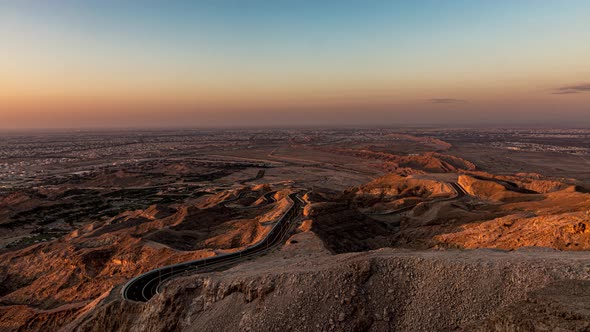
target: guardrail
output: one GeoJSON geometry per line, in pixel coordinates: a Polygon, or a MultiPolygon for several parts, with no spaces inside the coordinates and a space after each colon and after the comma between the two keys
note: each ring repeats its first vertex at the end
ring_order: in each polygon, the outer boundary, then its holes
{"type": "Polygon", "coordinates": [[[176,275],[206,267],[215,263],[228,262],[236,258],[240,259],[245,256],[267,249],[280,239],[279,236],[289,227],[291,218],[297,213],[298,201],[297,194],[292,194],[287,197],[290,201],[290,205],[286,212],[279,218],[264,239],[253,245],[243,250],[231,253],[223,254],[196,260],[166,266],[149,271],[133,278],[124,285],[121,291],[122,297],[127,300],[142,301],[147,301],[157,293],[160,284],[176,275]]]}

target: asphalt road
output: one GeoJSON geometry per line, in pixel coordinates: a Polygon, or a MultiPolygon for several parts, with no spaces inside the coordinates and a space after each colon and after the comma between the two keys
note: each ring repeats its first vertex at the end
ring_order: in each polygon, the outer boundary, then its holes
{"type": "MultiPolygon", "coordinates": [[[[292,202],[291,206],[279,220],[264,239],[256,244],[240,251],[172,265],[149,271],[130,280],[122,289],[122,295],[124,299],[133,301],[146,302],[159,292],[162,284],[168,280],[179,276],[197,272],[206,272],[225,267],[248,260],[263,253],[267,252],[280,245],[287,239],[287,235],[292,227],[293,221],[300,215],[300,211],[304,203],[295,193],[288,196],[292,202]]],[[[266,198],[272,200],[271,194],[266,198]]]]}
{"type": "Polygon", "coordinates": [[[457,195],[454,199],[457,199],[462,197],[468,195],[468,194],[462,186],[455,182],[449,182],[448,184],[456,191],[457,195]]]}
{"type": "MultiPolygon", "coordinates": [[[[122,289],[122,295],[124,299],[133,301],[146,302],[159,292],[162,284],[172,278],[197,272],[206,272],[249,260],[254,257],[271,250],[284,242],[295,218],[299,215],[304,202],[299,198],[297,194],[291,194],[290,197],[292,204],[288,211],[278,220],[269,233],[264,239],[256,244],[245,249],[237,252],[215,256],[193,261],[167,266],[149,271],[130,280],[122,289]]],[[[468,194],[458,183],[448,183],[456,192],[456,196],[442,200],[440,201],[458,199],[468,194]]],[[[416,207],[413,205],[395,211],[389,212],[386,214],[403,212],[416,207]]],[[[273,202],[272,191],[264,196],[267,201],[273,202]]],[[[240,195],[230,201],[240,199],[240,195]]]]}
{"type": "MultiPolygon", "coordinates": [[[[456,195],[452,197],[433,200],[429,201],[430,203],[447,201],[454,200],[458,199],[467,195],[468,194],[461,185],[455,182],[448,182],[447,184],[451,186],[451,187],[456,193],[456,195]]],[[[409,211],[416,207],[420,203],[416,203],[411,205],[401,208],[394,210],[387,211],[375,213],[370,213],[367,215],[388,215],[397,214],[403,212],[409,211]]]]}

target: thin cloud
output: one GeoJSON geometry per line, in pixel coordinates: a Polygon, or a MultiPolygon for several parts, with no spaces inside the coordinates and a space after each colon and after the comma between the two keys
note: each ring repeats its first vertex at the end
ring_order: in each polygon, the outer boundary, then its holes
{"type": "Polygon", "coordinates": [[[590,83],[588,84],[583,84],[560,87],[553,92],[553,94],[575,94],[579,93],[590,92],[590,83]]]}
{"type": "Polygon", "coordinates": [[[427,100],[431,103],[436,104],[451,104],[462,103],[466,103],[466,100],[461,99],[449,98],[434,98],[427,100]]]}

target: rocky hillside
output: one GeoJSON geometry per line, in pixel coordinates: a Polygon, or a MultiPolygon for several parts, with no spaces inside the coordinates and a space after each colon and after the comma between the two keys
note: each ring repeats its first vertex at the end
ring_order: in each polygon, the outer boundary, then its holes
{"type": "Polygon", "coordinates": [[[588,282],[590,275],[586,254],[552,252],[541,249],[507,253],[491,250],[428,252],[410,252],[387,249],[357,254],[310,256],[309,252],[285,249],[276,256],[238,267],[224,273],[216,273],[176,279],[163,292],[147,304],[124,302],[114,297],[95,308],[68,327],[72,331],[161,331],[166,330],[217,331],[402,331],[483,330],[507,330],[511,326],[542,326],[552,330],[568,327],[582,330],[590,321],[590,313],[578,307],[589,308],[588,282]],[[556,300],[553,288],[556,282],[586,282],[576,293],[585,296],[572,298],[577,305],[556,300]],[[526,311],[518,310],[525,316],[503,315],[500,321],[498,315],[520,305],[523,301],[527,301],[526,311]],[[279,256],[290,256],[289,260],[281,260],[279,256]]]}
{"type": "Polygon", "coordinates": [[[352,199],[355,205],[367,212],[375,212],[393,210],[413,205],[420,202],[437,198],[454,196],[455,192],[448,185],[442,182],[426,179],[422,179],[411,176],[402,176],[395,174],[388,174],[357,188],[347,191],[354,195],[352,199]]]}
{"type": "MultiPolygon", "coordinates": [[[[589,320],[587,296],[590,265],[587,254],[575,251],[590,250],[590,195],[567,183],[540,182],[529,176],[497,176],[473,173],[458,175],[458,180],[469,194],[457,196],[443,180],[454,183],[457,175],[405,176],[390,174],[344,191],[316,188],[305,193],[304,222],[281,249],[236,266],[229,270],[173,280],[162,293],[145,304],[121,301],[120,286],[135,275],[157,267],[236,250],[260,240],[276,218],[286,212],[289,189],[274,191],[268,186],[255,186],[198,197],[185,204],[158,204],[145,209],[131,211],[85,225],[61,238],[0,254],[0,326],[3,330],[132,331],[215,330],[224,331],[358,331],[507,330],[537,326],[550,330],[561,328],[582,330],[589,320]],[[570,284],[582,295],[577,304],[566,303],[558,294],[570,284]]],[[[10,197],[17,206],[29,198],[10,197]]]]}
{"type": "Polygon", "coordinates": [[[331,149],[327,151],[369,160],[375,160],[383,162],[382,168],[389,172],[393,172],[399,174],[407,174],[428,172],[435,173],[443,173],[456,172],[461,170],[468,171],[472,171],[476,170],[476,165],[466,160],[452,155],[436,152],[427,152],[416,154],[401,155],[392,153],[368,150],[368,149],[331,149]]]}
{"type": "MultiPolygon", "coordinates": [[[[506,181],[478,176],[460,175],[458,178],[458,183],[471,195],[484,200],[501,202],[506,201],[517,200],[525,198],[527,194],[536,194],[537,192],[524,188],[519,187],[515,184],[506,181]]],[[[535,197],[528,196],[532,199],[535,197]]]]}
{"type": "MultiPolygon", "coordinates": [[[[17,330],[27,326],[34,330],[56,329],[76,317],[85,307],[116,286],[143,272],[165,265],[206,257],[248,246],[262,239],[272,226],[275,216],[282,214],[285,209],[284,194],[276,196],[279,200],[253,207],[245,206],[226,207],[223,200],[205,209],[201,209],[191,204],[155,205],[143,210],[129,211],[104,221],[95,221],[60,238],[30,246],[24,249],[7,251],[0,254],[0,330],[17,330]]],[[[255,200],[264,193],[246,190],[233,204],[248,203],[255,200]]]]}

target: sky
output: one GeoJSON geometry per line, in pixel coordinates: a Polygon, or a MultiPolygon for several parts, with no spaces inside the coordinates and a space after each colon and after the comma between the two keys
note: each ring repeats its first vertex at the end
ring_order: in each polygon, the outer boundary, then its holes
{"type": "Polygon", "coordinates": [[[459,1],[417,0],[413,1],[351,0],[272,0],[132,1],[0,0],[0,128],[200,127],[271,126],[315,126],[480,125],[509,126],[534,125],[589,127],[590,121],[590,0],[503,0],[459,1]]]}

